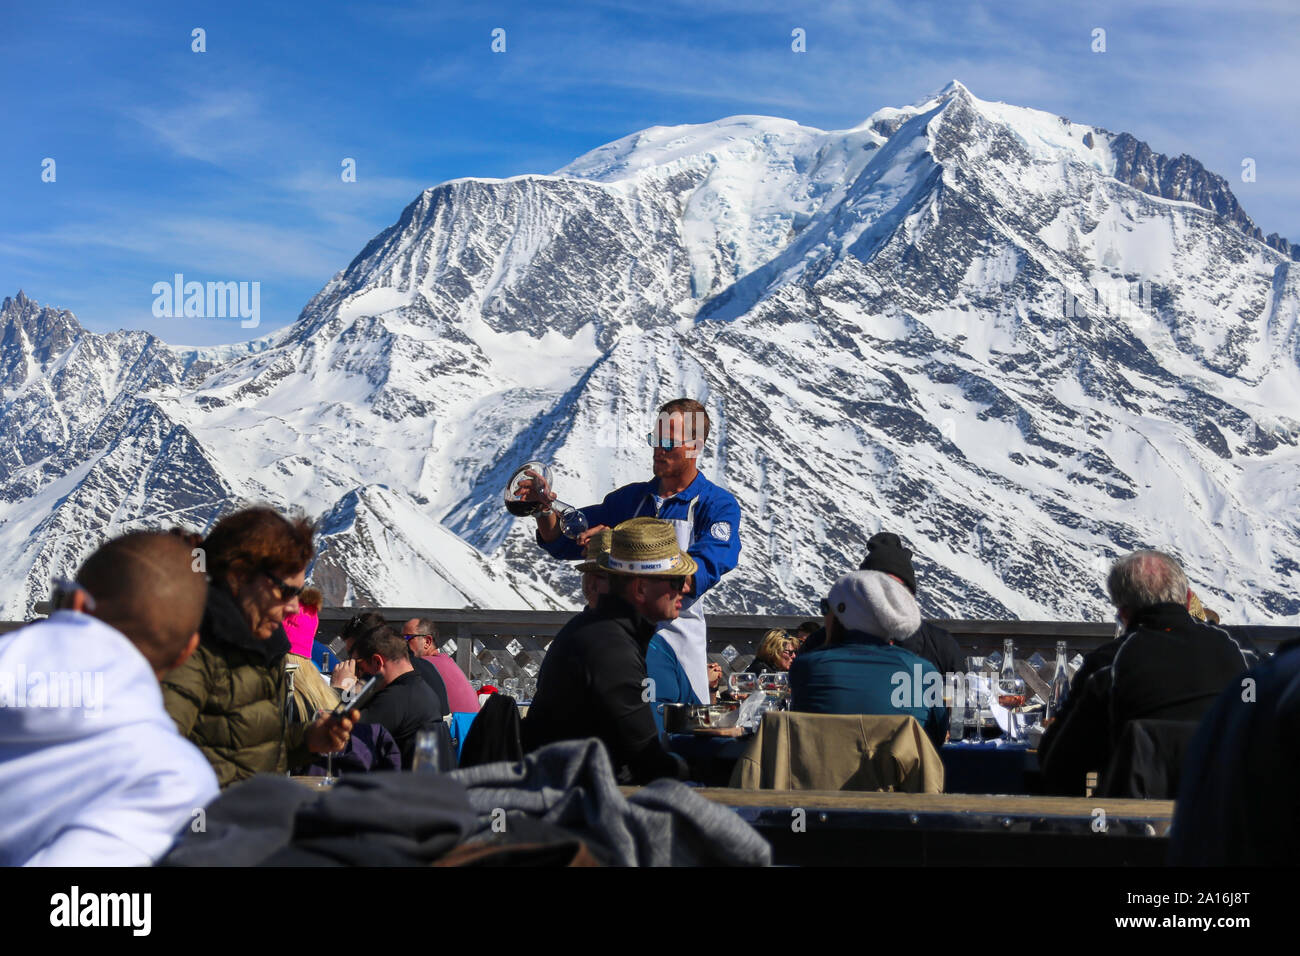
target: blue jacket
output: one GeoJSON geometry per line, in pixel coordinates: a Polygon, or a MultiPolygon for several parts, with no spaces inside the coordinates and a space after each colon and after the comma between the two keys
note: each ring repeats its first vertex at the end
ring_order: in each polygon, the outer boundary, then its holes
{"type": "Polygon", "coordinates": [[[677,656],[665,639],[657,633],[649,642],[645,656],[647,677],[652,680],[654,692],[653,701],[698,705],[702,703],[694,692],[677,656]]]}
{"type": "Polygon", "coordinates": [[[943,676],[930,662],[903,648],[862,632],[842,632],[840,643],[797,656],[790,669],[791,710],[824,714],[910,715],[916,717],[937,749],[944,743],[948,725],[947,711],[943,704],[943,676]]]}
{"type": "MultiPolygon", "coordinates": [[[[611,528],[633,517],[647,516],[670,520],[684,520],[693,512],[693,540],[687,551],[700,567],[692,579],[691,598],[697,598],[706,592],[726,573],[737,565],[740,551],[739,529],[740,509],[734,496],[705,478],[703,474],[698,474],[685,490],[665,500],[659,510],[655,509],[654,495],[658,489],[658,479],[626,485],[606,495],[602,503],[581,508],[590,526],[605,525],[611,528]]],[[[584,554],[576,542],[562,535],[552,542],[544,542],[538,535],[538,543],[553,557],[568,560],[581,560],[584,554]]]]}

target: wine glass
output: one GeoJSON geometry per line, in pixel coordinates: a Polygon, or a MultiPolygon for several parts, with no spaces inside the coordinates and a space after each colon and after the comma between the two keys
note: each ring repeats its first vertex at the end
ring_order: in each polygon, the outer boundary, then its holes
{"type": "MultiPolygon", "coordinates": [[[[333,773],[333,760],[335,756],[341,757],[344,751],[333,751],[325,754],[327,763],[326,774],[322,780],[321,785],[327,787],[332,786],[337,780],[333,773]]],[[[333,710],[322,708],[317,710],[315,715],[317,719],[328,718],[333,715],[333,710]]]]}
{"type": "Polygon", "coordinates": [[[532,493],[537,492],[549,501],[549,508],[557,515],[561,531],[565,536],[575,540],[590,527],[586,517],[578,508],[553,498],[553,472],[549,465],[539,461],[529,461],[513,473],[507,485],[504,495],[505,507],[509,513],[518,517],[525,517],[535,515],[543,511],[543,501],[532,498],[532,493]]]}
{"type": "Polygon", "coordinates": [[[508,512],[518,517],[532,516],[542,510],[543,501],[531,499],[530,494],[540,486],[540,493],[549,497],[552,480],[552,469],[542,461],[529,461],[516,470],[510,477],[504,495],[504,503],[508,512]]]}
{"type": "Polygon", "coordinates": [[[1012,670],[1006,668],[998,677],[996,690],[998,703],[1007,710],[1007,729],[1003,736],[1003,740],[1009,743],[1017,743],[1022,740],[1017,721],[1017,712],[1026,704],[1026,690],[1025,681],[1012,670]]]}
{"type": "Polygon", "coordinates": [[[779,698],[788,694],[789,680],[788,672],[780,671],[776,672],[764,672],[760,674],[758,680],[760,688],[768,694],[779,698]]]}
{"type": "Polygon", "coordinates": [[[758,678],[753,672],[737,672],[728,676],[728,686],[733,696],[738,699],[743,699],[758,689],[758,678]]]}
{"type": "Polygon", "coordinates": [[[785,671],[780,671],[768,675],[769,681],[764,690],[773,701],[777,709],[788,709],[790,700],[789,673],[785,671]]]}

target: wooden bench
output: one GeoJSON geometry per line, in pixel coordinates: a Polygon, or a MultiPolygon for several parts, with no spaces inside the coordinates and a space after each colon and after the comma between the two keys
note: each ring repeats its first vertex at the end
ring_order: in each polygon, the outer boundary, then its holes
{"type": "Polygon", "coordinates": [[[1028,796],[751,790],[709,788],[696,790],[700,795],[731,808],[763,834],[773,846],[775,863],[798,865],[1142,865],[1163,865],[1174,802],[1028,796]]]}

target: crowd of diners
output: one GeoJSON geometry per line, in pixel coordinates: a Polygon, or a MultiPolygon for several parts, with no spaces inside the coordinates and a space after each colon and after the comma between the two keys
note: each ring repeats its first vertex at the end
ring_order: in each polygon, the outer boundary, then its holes
{"type": "MultiPolygon", "coordinates": [[[[479,694],[451,659],[439,653],[437,627],[425,617],[390,623],[377,610],[358,613],[344,626],[342,658],[326,677],[317,670],[320,591],[306,582],[315,554],[314,527],[302,518],[255,506],[224,515],[202,536],[178,529],[134,532],[105,542],[70,579],[57,582],[49,617],[0,637],[0,864],[152,864],[164,855],[178,831],[222,790],[256,775],[313,773],[334,753],[351,756],[350,772],[410,770],[420,735],[446,728],[449,716],[478,710],[479,694]]],[[[1138,721],[1201,725],[1181,761],[1181,859],[1186,862],[1269,861],[1297,848],[1295,722],[1300,713],[1300,643],[1284,644],[1272,658],[1208,620],[1176,558],[1162,551],[1140,550],[1116,558],[1104,583],[1116,611],[1116,637],[1088,653],[1039,748],[1048,792],[1082,796],[1087,774],[1105,768],[1125,728],[1138,721]]],[[[701,595],[733,568],[739,551],[739,514],[722,490],[704,481],[686,450],[702,448],[709,424],[692,440],[684,424],[700,405],[681,399],[661,409],[652,481],[619,489],[587,510],[589,530],[562,543],[554,514],[538,513],[537,543],[558,557],[577,560],[585,606],[562,627],[547,649],[518,739],[524,754],[563,740],[600,740],[620,781],[688,780],[691,772],[655,721],[656,702],[706,703],[720,695],[721,667],[707,661],[701,595]]],[[[950,715],[942,705],[893,696],[895,675],[960,673],[964,660],[953,636],[921,618],[911,554],[897,534],[873,534],[859,568],[832,572],[821,621],[763,635],[750,669],[789,670],[790,707],[795,713],[910,716],[937,748],[944,745],[950,715]]],[[[528,492],[549,504],[555,493],[537,484],[528,492]]]]}

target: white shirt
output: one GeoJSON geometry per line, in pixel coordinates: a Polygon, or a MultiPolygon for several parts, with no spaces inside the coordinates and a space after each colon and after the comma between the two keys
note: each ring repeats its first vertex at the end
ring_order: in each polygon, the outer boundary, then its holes
{"type": "Polygon", "coordinates": [[[61,610],[48,619],[0,637],[0,865],[101,866],[149,865],[163,857],[182,828],[202,819],[201,810],[219,794],[216,776],[200,751],[180,735],[164,707],[160,686],[147,660],[123,634],[92,616],[61,610]]]}

